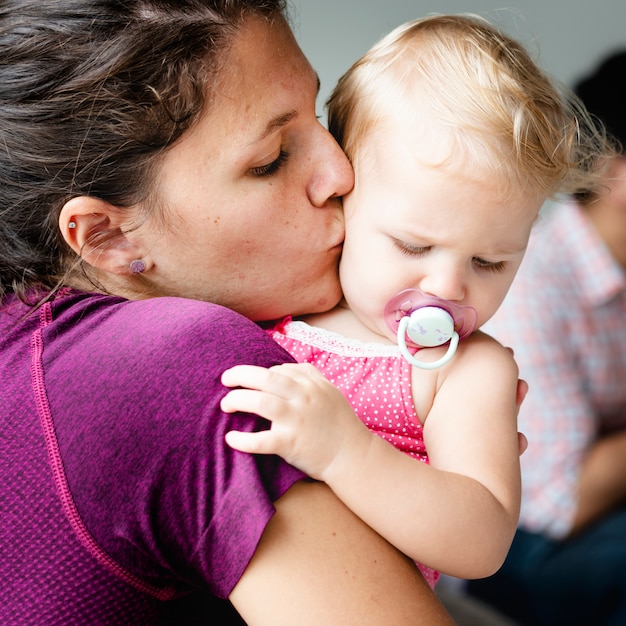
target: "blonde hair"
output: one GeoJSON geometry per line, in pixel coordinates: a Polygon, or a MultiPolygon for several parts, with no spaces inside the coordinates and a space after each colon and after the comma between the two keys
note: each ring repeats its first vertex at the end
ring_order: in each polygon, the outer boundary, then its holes
{"type": "Polygon", "coordinates": [[[435,128],[445,133],[443,144],[449,146],[447,155],[432,166],[459,162],[459,156],[494,172],[510,193],[539,193],[549,198],[559,192],[570,193],[599,186],[601,170],[606,158],[613,155],[613,148],[603,129],[594,124],[576,96],[547,77],[520,43],[502,33],[486,20],[476,15],[434,15],[405,23],[383,38],[342,76],[328,102],[329,129],[354,163],[359,142],[389,116],[389,107],[408,106],[415,101],[415,86],[435,117],[435,128]]]}

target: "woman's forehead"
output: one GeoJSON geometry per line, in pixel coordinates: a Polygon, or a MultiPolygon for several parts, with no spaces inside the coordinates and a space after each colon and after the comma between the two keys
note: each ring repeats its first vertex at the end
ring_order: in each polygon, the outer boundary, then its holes
{"type": "Polygon", "coordinates": [[[210,105],[205,114],[210,117],[221,115],[232,120],[235,132],[243,130],[250,137],[250,141],[259,140],[284,126],[297,116],[302,108],[315,105],[315,97],[319,88],[319,80],[297,43],[289,26],[284,20],[267,21],[254,18],[247,20],[234,37],[227,61],[224,65],[210,105]]]}

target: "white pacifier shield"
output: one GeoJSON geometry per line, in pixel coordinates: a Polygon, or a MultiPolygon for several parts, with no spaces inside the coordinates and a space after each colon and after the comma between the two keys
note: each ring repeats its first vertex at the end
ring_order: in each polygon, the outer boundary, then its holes
{"type": "Polygon", "coordinates": [[[441,308],[434,306],[426,306],[413,311],[410,315],[406,329],[406,333],[412,342],[419,346],[426,347],[434,347],[444,344],[450,340],[455,332],[454,327],[454,321],[451,315],[446,311],[441,308]]]}

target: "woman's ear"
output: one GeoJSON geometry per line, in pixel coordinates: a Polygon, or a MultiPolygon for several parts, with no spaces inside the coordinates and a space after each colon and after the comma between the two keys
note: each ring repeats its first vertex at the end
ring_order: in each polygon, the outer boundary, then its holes
{"type": "Polygon", "coordinates": [[[59,227],[65,240],[78,256],[97,269],[116,274],[131,274],[131,264],[134,260],[141,259],[146,262],[140,250],[133,240],[128,238],[122,227],[126,220],[125,214],[116,207],[100,199],[87,196],[78,196],[70,200],[62,207],[59,218],[59,227]]]}

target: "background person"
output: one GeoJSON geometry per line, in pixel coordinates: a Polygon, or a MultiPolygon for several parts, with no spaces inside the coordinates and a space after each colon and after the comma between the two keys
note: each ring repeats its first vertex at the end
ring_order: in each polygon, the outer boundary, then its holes
{"type": "MultiPolygon", "coordinates": [[[[535,228],[525,260],[504,303],[486,328],[500,341],[513,347],[522,377],[529,381],[529,392],[518,417],[521,430],[528,436],[529,448],[522,459],[523,491],[520,525],[503,568],[493,578],[469,583],[469,592],[497,606],[522,623],[537,625],[575,624],[614,625],[626,623],[626,159],[626,158],[623,153],[611,161],[601,191],[582,193],[548,210],[535,228]]],[[[626,51],[622,50],[610,55],[574,88],[589,110],[600,119],[625,147],[626,125],[620,86],[626,76],[626,51]]]]}

